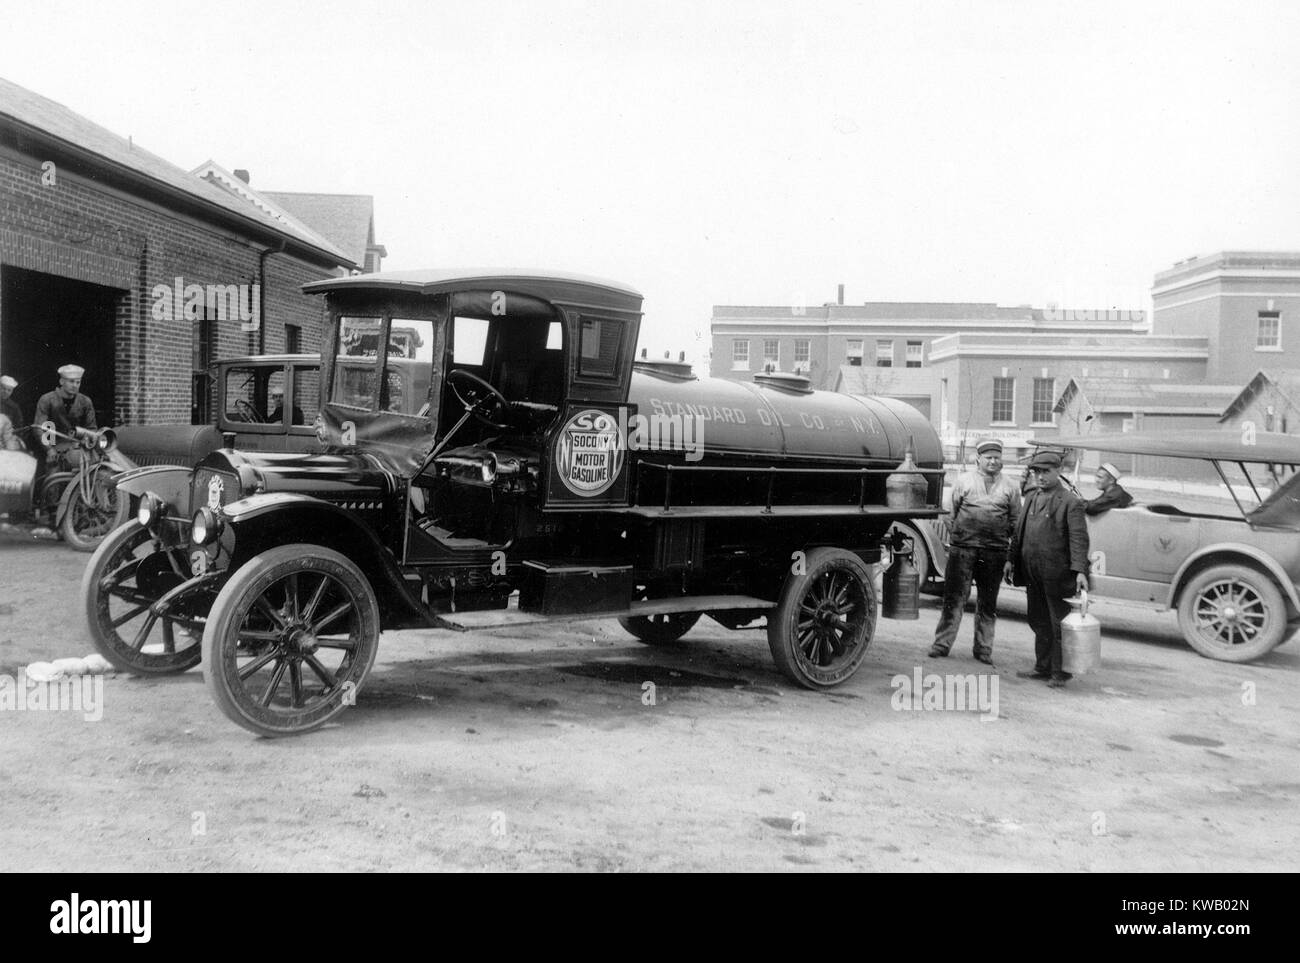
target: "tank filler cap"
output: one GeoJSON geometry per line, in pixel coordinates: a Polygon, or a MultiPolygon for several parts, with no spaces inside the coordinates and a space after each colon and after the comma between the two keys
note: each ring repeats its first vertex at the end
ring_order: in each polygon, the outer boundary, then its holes
{"type": "Polygon", "coordinates": [[[806,376],[774,371],[755,374],[754,382],[764,386],[804,394],[812,393],[811,380],[806,376]]]}
{"type": "Polygon", "coordinates": [[[634,362],[634,369],[650,374],[675,380],[697,380],[691,365],[685,361],[685,352],[680,352],[678,361],[671,360],[669,352],[665,352],[664,359],[648,359],[646,348],[642,348],[640,355],[634,362]]]}

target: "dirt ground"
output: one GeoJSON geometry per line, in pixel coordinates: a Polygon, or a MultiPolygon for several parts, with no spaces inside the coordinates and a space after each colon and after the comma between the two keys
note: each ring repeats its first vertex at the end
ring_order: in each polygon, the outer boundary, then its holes
{"type": "MultiPolygon", "coordinates": [[[[924,659],[937,617],[936,600],[926,599],[918,622],[881,621],[864,667],[843,687],[821,695],[794,689],[773,669],[763,630],[730,632],[705,619],[679,648],[653,649],[636,644],[612,619],[473,633],[406,632],[385,635],[371,680],[337,725],[302,738],[258,740],[219,714],[197,670],[161,680],[109,677],[98,722],[72,711],[0,711],[0,870],[76,871],[333,870],[970,870],[1261,871],[1291,869],[1300,862],[1294,815],[1300,790],[1300,642],[1290,641],[1256,664],[1240,666],[1202,659],[1180,642],[1173,616],[1105,602],[1093,608],[1104,624],[1104,668],[1060,691],[1013,676],[1033,660],[1022,595],[1007,592],[997,641],[997,718],[985,722],[978,711],[899,711],[891,679],[915,672],[974,673],[968,615],[951,659],[924,659]]],[[[65,547],[0,536],[0,672],[13,678],[27,663],[93,651],[76,599],[86,557],[65,547]]]]}

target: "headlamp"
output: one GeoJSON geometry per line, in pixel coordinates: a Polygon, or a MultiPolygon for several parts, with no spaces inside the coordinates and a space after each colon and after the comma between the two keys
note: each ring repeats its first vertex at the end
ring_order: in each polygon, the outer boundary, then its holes
{"type": "Polygon", "coordinates": [[[207,545],[216,539],[220,532],[221,526],[221,519],[211,509],[204,507],[195,513],[192,521],[191,536],[192,542],[197,545],[207,545]]]}
{"type": "Polygon", "coordinates": [[[166,515],[167,509],[166,503],[154,492],[147,492],[141,497],[137,513],[137,520],[142,527],[149,528],[166,515]]]}

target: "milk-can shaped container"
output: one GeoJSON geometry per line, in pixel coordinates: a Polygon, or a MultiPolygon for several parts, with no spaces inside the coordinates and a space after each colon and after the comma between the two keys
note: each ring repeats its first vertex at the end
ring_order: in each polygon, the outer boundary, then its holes
{"type": "Polygon", "coordinates": [[[1079,598],[1066,599],[1072,610],[1061,622],[1061,637],[1063,670],[1077,676],[1101,668],[1101,626],[1098,619],[1088,613],[1088,596],[1086,591],[1082,591],[1079,598]]]}
{"type": "Polygon", "coordinates": [[[910,437],[904,460],[886,480],[886,503],[888,507],[905,509],[925,507],[928,490],[928,486],[924,474],[920,473],[915,461],[914,442],[910,437]]]}

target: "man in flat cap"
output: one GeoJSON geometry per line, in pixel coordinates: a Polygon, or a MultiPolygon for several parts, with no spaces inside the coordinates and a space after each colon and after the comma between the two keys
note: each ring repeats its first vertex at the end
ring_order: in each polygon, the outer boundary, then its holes
{"type": "Polygon", "coordinates": [[[0,379],[0,413],[8,418],[14,431],[23,428],[25,424],[20,406],[11,397],[18,384],[15,378],[4,374],[0,379]]]}
{"type": "Polygon", "coordinates": [[[932,658],[947,657],[955,641],[973,580],[978,591],[973,651],[976,660],[992,666],[997,598],[1007,559],[1009,546],[1020,513],[1022,501],[1018,486],[1002,474],[1002,442],[993,438],[978,443],[974,469],[957,476],[952,489],[951,524],[942,611],[928,655],[932,658]]]}
{"type": "Polygon", "coordinates": [[[1015,532],[1005,573],[1008,582],[1026,587],[1028,620],[1035,637],[1035,664],[1033,669],[1017,672],[1018,677],[1047,680],[1051,687],[1063,687],[1072,676],[1063,670],[1060,623],[1069,613],[1068,598],[1088,588],[1089,554],[1090,547],[1083,502],[1060,482],[1061,456],[1055,452],[1039,451],[1031,461],[1027,470],[1035,477],[1035,485],[1026,493],[1023,511],[1015,532]]]}
{"type": "MultiPolygon", "coordinates": [[[[95,430],[97,426],[94,407],[90,398],[79,391],[84,368],[74,364],[67,364],[58,369],[59,387],[41,396],[37,404],[35,417],[33,423],[38,429],[49,421],[59,433],[73,436],[77,427],[95,430]]],[[[47,458],[55,458],[55,452],[69,449],[72,443],[62,439],[55,439],[55,444],[48,449],[47,458]]]]}
{"type": "Polygon", "coordinates": [[[1085,502],[1085,513],[1090,516],[1099,515],[1113,508],[1125,508],[1133,504],[1133,497],[1119,483],[1122,473],[1111,463],[1107,462],[1102,464],[1097,470],[1094,477],[1095,484],[1102,494],[1085,502]]]}

